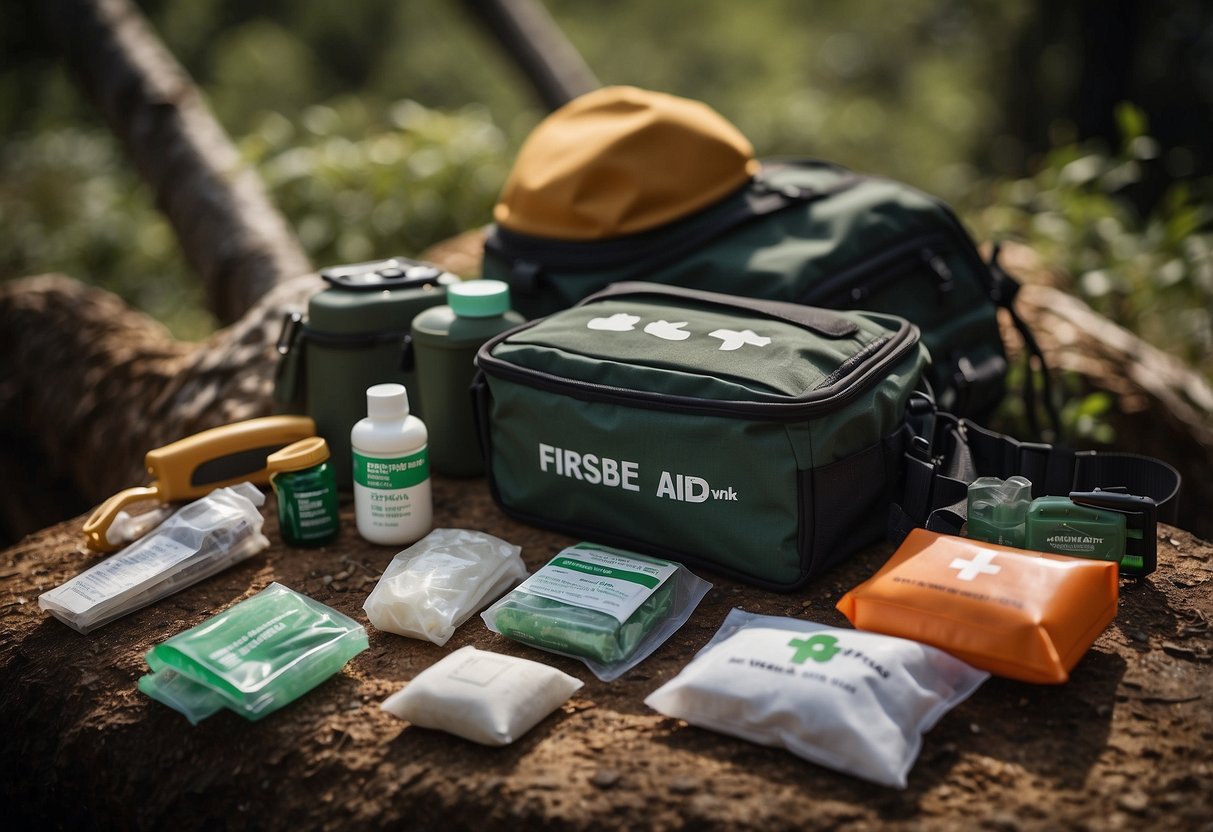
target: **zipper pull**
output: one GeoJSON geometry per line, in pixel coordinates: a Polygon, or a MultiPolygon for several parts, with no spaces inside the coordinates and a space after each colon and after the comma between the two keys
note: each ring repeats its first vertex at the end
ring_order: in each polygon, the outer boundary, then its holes
{"type": "Polygon", "coordinates": [[[919,251],[924,262],[938,278],[937,290],[941,294],[950,292],[954,287],[953,273],[943,258],[930,248],[925,247],[919,251]]]}

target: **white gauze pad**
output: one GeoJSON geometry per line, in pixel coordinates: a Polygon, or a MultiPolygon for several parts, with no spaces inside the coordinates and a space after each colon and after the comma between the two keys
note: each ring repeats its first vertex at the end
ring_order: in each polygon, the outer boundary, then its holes
{"type": "Polygon", "coordinates": [[[445,731],[484,745],[503,746],[515,741],[562,704],[584,685],[581,681],[552,667],[530,660],[480,650],[467,646],[457,650],[419,674],[401,690],[382,703],[382,709],[417,726],[445,731]]]}

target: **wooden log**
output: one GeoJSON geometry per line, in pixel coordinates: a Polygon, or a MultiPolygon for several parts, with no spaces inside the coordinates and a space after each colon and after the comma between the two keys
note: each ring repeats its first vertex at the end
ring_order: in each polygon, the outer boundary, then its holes
{"type": "MultiPolygon", "coordinates": [[[[1029,247],[1011,244],[1003,249],[1003,266],[1025,282],[1017,298],[1017,309],[1033,330],[1051,368],[1074,384],[1071,395],[1105,392],[1114,397],[1115,405],[1106,417],[1115,434],[1108,446],[1120,451],[1159,457],[1176,466],[1184,477],[1179,508],[1180,525],[1204,537],[1213,539],[1213,516],[1207,511],[1213,500],[1213,431],[1213,387],[1179,359],[1150,345],[1131,332],[1095,312],[1085,302],[1057,287],[1063,279],[1029,247]]],[[[1019,343],[1018,334],[1006,319],[1002,322],[1004,339],[1014,350],[1019,343]]]]}
{"type": "MultiPolygon", "coordinates": [[[[396,550],[367,544],[354,533],[351,505],[342,506],[343,532],[332,546],[291,550],[279,540],[272,500],[264,509],[271,548],[242,564],[83,637],[38,610],[36,598],[97,559],[78,550],[81,517],[47,529],[0,554],[0,790],[12,828],[337,829],[556,829],[578,832],[650,829],[721,829],[772,832],[837,829],[1204,829],[1213,815],[1213,632],[1213,546],[1169,527],[1159,529],[1159,571],[1142,583],[1122,582],[1119,614],[1063,685],[1033,685],[992,678],[927,734],[906,791],[878,787],[798,759],[781,749],[762,747],[663,717],[642,704],[646,696],[682,669],[733,608],[844,625],[834,605],[844,591],[870,575],[890,554],[886,545],[867,549],[794,595],[775,595],[696,570],[716,585],[688,622],[658,651],[614,683],[599,682],[577,661],[530,648],[491,633],[475,616],[443,647],[367,628],[371,646],[329,681],[257,724],[225,711],[192,728],[181,716],[137,691],[148,648],[278,581],[366,624],[362,604],[396,550]],[[466,645],[547,663],[586,682],[570,702],[510,747],[488,748],[396,720],[377,706],[433,662],[466,645]]],[[[528,568],[535,569],[572,540],[509,520],[490,500],[485,481],[436,479],[435,520],[440,526],[481,529],[521,546],[528,568]]]]}

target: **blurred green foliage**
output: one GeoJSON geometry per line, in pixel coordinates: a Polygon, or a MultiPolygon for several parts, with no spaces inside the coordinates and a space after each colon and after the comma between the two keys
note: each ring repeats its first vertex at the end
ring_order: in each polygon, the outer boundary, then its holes
{"type": "Polygon", "coordinates": [[[1124,142],[1115,153],[1093,146],[1071,144],[1052,151],[1032,177],[990,181],[969,200],[967,215],[979,238],[1019,238],[1036,248],[1048,263],[1057,265],[1071,281],[1067,288],[1085,299],[1093,308],[1159,347],[1184,359],[1213,380],[1213,179],[1174,181],[1152,210],[1142,215],[1129,195],[1151,167],[1160,164],[1160,144],[1151,137],[1143,113],[1127,103],[1117,110],[1124,142]]]}
{"type": "MultiPolygon", "coordinates": [[[[901,179],[955,202],[982,238],[1013,236],[1025,240],[1074,275],[1074,288],[1102,311],[1213,374],[1211,339],[1211,189],[1208,181],[1178,180],[1145,210],[1136,185],[1152,170],[1171,182],[1177,156],[1151,138],[1144,114],[1129,106],[1119,111],[1123,145],[1110,151],[1075,141],[1063,121],[1053,132],[1057,147],[1019,170],[1000,149],[1015,138],[1003,103],[1018,72],[1016,41],[1052,24],[1045,0],[832,0],[828,2],[700,0],[547,1],[546,5],[604,83],[630,83],[706,100],[742,128],[762,155],[816,156],[901,179]]],[[[418,252],[433,242],[486,221],[516,147],[542,115],[518,73],[454,3],[431,0],[391,3],[380,0],[278,0],[196,3],[144,0],[140,4],[178,59],[186,66],[318,265],[418,252]]],[[[57,269],[112,289],[169,325],[179,337],[199,338],[213,327],[168,228],[110,137],[78,100],[44,43],[20,38],[13,3],[0,10],[0,209],[0,279],[57,269]]],[[[1087,402],[1072,414],[1072,422],[1098,420],[1099,402],[1087,402]]],[[[1168,7],[1192,7],[1186,0],[1165,0],[1168,7]]],[[[1058,63],[1055,46],[1040,65],[1058,63]]]]}

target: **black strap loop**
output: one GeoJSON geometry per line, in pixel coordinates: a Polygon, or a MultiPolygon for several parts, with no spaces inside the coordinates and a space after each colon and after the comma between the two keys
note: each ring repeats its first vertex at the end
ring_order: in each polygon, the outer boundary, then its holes
{"type": "Polygon", "coordinates": [[[1019,290],[1019,283],[1004,270],[999,261],[1002,245],[994,243],[988,265],[991,278],[990,297],[999,306],[1007,310],[1013,324],[1024,342],[1024,377],[1022,394],[1029,431],[1035,436],[1042,436],[1039,422],[1035,379],[1038,373],[1041,378],[1043,405],[1054,441],[1059,440],[1063,435],[1060,414],[1055,399],[1050,371],[1041,349],[1030,328],[1014,308],[1014,300],[1019,290]]]}
{"type": "Polygon", "coordinates": [[[831,310],[778,301],[725,295],[676,286],[643,282],[618,282],[582,300],[578,306],[609,298],[630,295],[644,295],[668,297],[753,312],[811,330],[826,337],[837,338],[850,337],[859,332],[859,325],[831,310]]]}
{"type": "Polygon", "coordinates": [[[1017,474],[1031,480],[1033,497],[1123,488],[1132,494],[1153,499],[1157,503],[1159,521],[1175,523],[1182,477],[1172,465],[1154,458],[1130,453],[1081,451],[1041,443],[1021,442],[971,422],[938,413],[933,437],[914,436],[905,457],[906,465],[900,523],[891,522],[890,529],[923,526],[936,530],[958,531],[965,515],[959,504],[966,500],[968,484],[980,476],[1009,477],[1017,474]],[[923,439],[930,443],[924,450],[923,439]]]}

